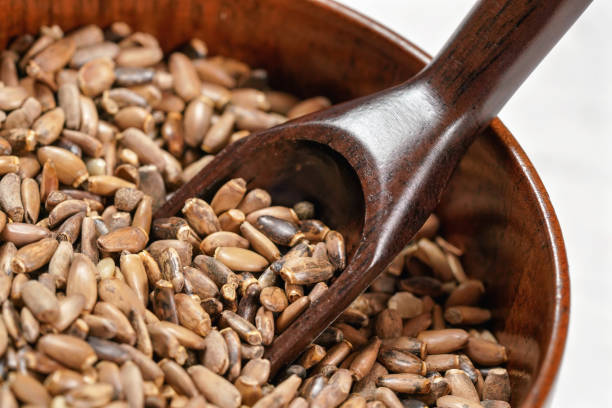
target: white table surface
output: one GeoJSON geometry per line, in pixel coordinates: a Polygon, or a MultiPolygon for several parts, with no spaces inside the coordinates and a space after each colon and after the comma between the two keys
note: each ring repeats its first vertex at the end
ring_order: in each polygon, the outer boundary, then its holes
{"type": "MultiPolygon", "coordinates": [[[[552,406],[556,408],[586,406],[612,407],[612,393],[610,389],[612,355],[612,125],[612,1],[595,1],[523,85],[499,115],[518,140],[534,164],[548,191],[562,227],[569,258],[572,296],[570,332],[561,373],[558,378],[552,406]]],[[[344,3],[384,24],[407,38],[431,54],[437,52],[475,2],[470,0],[340,0],[344,3]]]]}

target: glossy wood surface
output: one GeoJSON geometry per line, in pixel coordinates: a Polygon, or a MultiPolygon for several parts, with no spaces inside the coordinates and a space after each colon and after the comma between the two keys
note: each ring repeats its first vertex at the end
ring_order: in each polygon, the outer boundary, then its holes
{"type": "MultiPolygon", "coordinates": [[[[23,31],[35,32],[40,24],[58,23],[66,30],[90,22],[106,25],[115,20],[125,20],[137,28],[159,36],[166,51],[195,35],[204,38],[213,52],[234,56],[268,69],[277,86],[305,95],[325,94],[340,102],[394,85],[416,74],[423,67],[426,56],[410,43],[357,14],[328,1],[241,0],[174,1],[114,0],[81,2],[69,1],[0,1],[4,11],[1,17],[0,45],[23,31]]],[[[490,288],[489,305],[494,310],[496,333],[511,352],[509,367],[514,387],[513,406],[542,406],[550,392],[560,361],[567,331],[569,291],[565,253],[558,224],[541,183],[517,143],[497,120],[472,145],[453,177],[438,210],[448,235],[468,249],[464,261],[470,274],[483,278],[490,288]]],[[[327,223],[347,235],[353,266],[371,265],[380,270],[397,248],[384,246],[393,240],[398,248],[412,234],[409,227],[416,228],[431,208],[420,208],[419,216],[409,219],[402,217],[405,208],[386,206],[403,192],[380,188],[394,175],[409,181],[417,163],[396,162],[399,167],[375,169],[383,157],[372,157],[385,139],[381,130],[356,144],[335,132],[342,131],[342,110],[336,110],[335,122],[324,122],[325,133],[317,124],[299,128],[299,137],[259,136],[258,144],[238,143],[223,153],[224,158],[241,157],[237,162],[222,161],[199,182],[209,187],[200,192],[205,196],[227,178],[240,175],[249,179],[249,187],[268,187],[280,203],[303,198],[315,201],[327,223]],[[384,222],[392,222],[394,227],[379,231],[383,236],[369,235],[384,222]],[[370,245],[369,258],[356,250],[360,241],[370,245]],[[366,182],[360,177],[364,173],[375,175],[366,182]]],[[[532,44],[531,53],[542,54],[542,48],[551,46],[550,37],[565,28],[577,10],[564,9],[556,13],[561,25],[538,25],[549,40],[532,44]]],[[[499,99],[491,98],[487,104],[489,119],[498,108],[499,99]]],[[[369,121],[357,114],[350,127],[367,126],[369,121]]],[[[426,204],[432,207],[439,196],[435,193],[426,204]]],[[[491,84],[508,78],[492,76],[491,84]]],[[[324,303],[310,310],[330,309],[324,303]]],[[[400,149],[387,154],[408,154],[400,149]]]]}

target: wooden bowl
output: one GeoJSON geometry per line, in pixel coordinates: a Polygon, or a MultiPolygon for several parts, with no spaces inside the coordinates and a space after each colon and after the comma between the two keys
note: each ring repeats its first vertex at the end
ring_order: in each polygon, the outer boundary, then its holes
{"type": "MultiPolygon", "coordinates": [[[[41,25],[59,24],[65,31],[89,23],[105,26],[122,19],[138,30],[150,32],[159,38],[165,50],[170,50],[192,37],[200,37],[208,43],[211,53],[232,56],[268,70],[274,86],[292,91],[302,96],[327,95],[336,101],[357,97],[398,83],[417,73],[430,57],[411,43],[365,17],[331,1],[321,0],[94,0],[82,1],[60,0],[32,0],[18,1],[0,0],[0,47],[4,47],[10,38],[26,32],[35,33],[41,25]]],[[[569,282],[566,255],[558,222],[542,183],[525,154],[514,138],[498,119],[476,141],[459,167],[438,210],[446,238],[465,248],[464,265],[470,275],[483,279],[487,287],[487,305],[493,310],[495,335],[510,351],[509,370],[513,386],[512,406],[540,407],[546,404],[559,368],[567,334],[569,311],[569,282]]]]}

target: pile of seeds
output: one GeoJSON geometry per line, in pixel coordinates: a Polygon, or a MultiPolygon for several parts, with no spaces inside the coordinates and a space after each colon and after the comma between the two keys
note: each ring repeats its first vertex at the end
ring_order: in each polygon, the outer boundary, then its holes
{"type": "Polygon", "coordinates": [[[490,318],[490,312],[477,306],[485,288],[481,282],[467,279],[459,263],[460,250],[436,235],[437,218],[431,217],[416,238],[369,289],[277,379],[269,379],[270,363],[262,358],[265,348],[326,290],[347,263],[343,237],[315,218],[314,204],[300,201],[293,208],[274,206],[266,190],[248,189],[243,179],[232,179],[221,187],[209,203],[196,197],[185,202],[181,216],[152,220],[152,214],[172,192],[206,166],[220,149],[250,133],[328,106],[330,101],[321,96],[304,100],[268,88],[266,72],[230,58],[208,56],[205,43],[195,38],[165,60],[156,38],[117,22],[105,30],[90,25],[65,35],[59,27],[42,27],[38,36],[24,35],[14,40],[0,56],[0,281],[0,407],[19,406],[210,407],[402,407],[509,407],[510,387],[507,371],[499,366],[506,361],[506,351],[482,325],[490,318]]]}

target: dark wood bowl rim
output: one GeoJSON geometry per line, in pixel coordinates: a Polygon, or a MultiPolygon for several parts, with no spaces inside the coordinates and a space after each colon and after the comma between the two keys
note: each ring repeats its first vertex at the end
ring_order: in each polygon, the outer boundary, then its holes
{"type": "MultiPolygon", "coordinates": [[[[496,144],[503,146],[504,153],[511,158],[512,164],[529,183],[531,194],[530,200],[537,202],[538,212],[546,227],[546,231],[553,256],[553,270],[555,283],[552,330],[549,346],[543,351],[539,373],[523,402],[522,407],[539,407],[545,405],[552,390],[560,367],[567,338],[570,308],[570,282],[566,250],[559,223],[548,194],[540,178],[528,157],[515,138],[502,122],[496,118],[490,125],[494,135],[496,144]]],[[[332,0],[308,0],[316,6],[325,8],[343,18],[349,19],[356,25],[381,37],[400,48],[422,62],[424,67],[430,60],[431,56],[414,44],[390,29],[362,14],[332,0]]]]}

